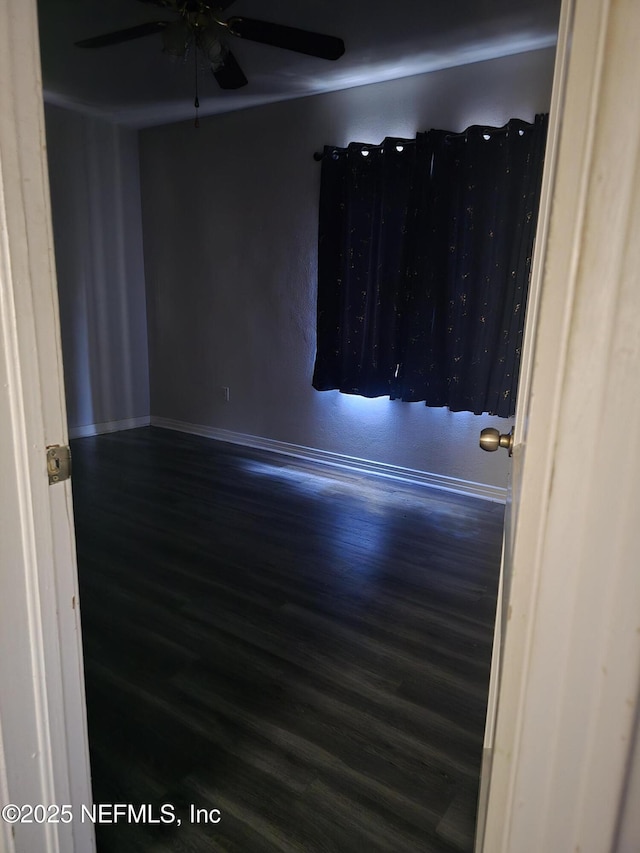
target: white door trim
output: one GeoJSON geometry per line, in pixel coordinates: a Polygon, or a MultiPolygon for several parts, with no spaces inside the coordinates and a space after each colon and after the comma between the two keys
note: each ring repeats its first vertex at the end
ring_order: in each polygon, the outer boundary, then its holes
{"type": "Polygon", "coordinates": [[[0,430],[3,437],[3,463],[0,481],[0,649],[0,790],[4,804],[71,805],[76,817],[71,823],[8,823],[0,818],[0,849],[10,852],[87,853],[95,849],[92,826],[79,820],[81,804],[91,804],[91,799],[71,492],[69,483],[49,487],[46,469],[46,445],[67,443],[67,437],[49,199],[35,0],[4,0],[0,7],[0,430]]]}
{"type": "Polygon", "coordinates": [[[637,519],[640,502],[640,333],[640,106],[637,95],[640,88],[637,36],[640,31],[640,5],[634,0],[576,0],[559,153],[529,400],[529,418],[515,453],[524,454],[521,494],[513,548],[513,567],[484,848],[489,853],[537,853],[556,850],[599,853],[616,849],[640,683],[640,526],[637,519]]]}

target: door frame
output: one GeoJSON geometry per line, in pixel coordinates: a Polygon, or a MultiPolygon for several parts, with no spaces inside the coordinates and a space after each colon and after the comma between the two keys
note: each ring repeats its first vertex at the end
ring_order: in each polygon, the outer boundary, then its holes
{"type": "MultiPolygon", "coordinates": [[[[487,853],[538,853],[542,850],[611,851],[637,827],[636,809],[624,810],[640,679],[639,587],[640,411],[637,378],[640,373],[640,250],[634,234],[640,233],[640,109],[628,109],[640,86],[635,35],[640,29],[640,5],[634,0],[575,0],[571,52],[539,321],[533,345],[533,373],[526,421],[515,451],[523,456],[523,478],[513,549],[513,569],[484,846],[487,853]]],[[[44,458],[46,445],[67,441],[49,202],[35,0],[5,0],[0,7],[0,420],[7,464],[0,480],[3,570],[0,603],[0,795],[5,802],[91,803],[70,485],[48,486],[44,458]]],[[[0,825],[1,851],[85,853],[95,848],[91,827],[77,820],[71,825],[0,825]]]]}
{"type": "Polygon", "coordinates": [[[91,793],[72,501],[69,481],[49,486],[46,459],[47,446],[68,444],[47,167],[36,0],[4,0],[0,5],[0,430],[4,463],[0,482],[0,798],[3,804],[72,806],[72,812],[48,814],[60,822],[9,823],[0,817],[0,852],[91,853],[95,848],[93,824],[80,820],[81,805],[92,805],[91,793]]]}

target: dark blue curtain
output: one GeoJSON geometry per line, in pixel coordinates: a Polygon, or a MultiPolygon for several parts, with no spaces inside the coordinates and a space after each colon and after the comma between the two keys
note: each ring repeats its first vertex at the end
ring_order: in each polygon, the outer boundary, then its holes
{"type": "Polygon", "coordinates": [[[503,128],[470,127],[463,135],[437,130],[418,135],[415,140],[386,139],[380,147],[354,143],[346,149],[325,148],[322,167],[319,222],[317,352],[312,385],[319,390],[333,389],[370,397],[385,396],[463,411],[510,416],[514,411],[530,268],[537,216],[548,117],[539,115],[533,124],[513,119],[503,128]]]}

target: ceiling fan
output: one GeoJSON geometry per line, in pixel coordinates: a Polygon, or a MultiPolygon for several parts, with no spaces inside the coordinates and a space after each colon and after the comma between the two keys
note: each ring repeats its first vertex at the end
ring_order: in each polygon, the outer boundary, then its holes
{"type": "Polygon", "coordinates": [[[174,20],[151,21],[132,27],[76,42],[76,46],[83,48],[101,48],[161,32],[164,52],[175,58],[184,59],[192,48],[209,62],[214,78],[222,89],[238,89],[249,82],[226,42],[229,35],[329,60],[337,60],[345,51],[344,43],[340,38],[246,17],[232,17],[226,20],[221,19],[221,13],[232,4],[233,0],[138,0],[144,3],[172,11],[178,15],[174,20]]]}

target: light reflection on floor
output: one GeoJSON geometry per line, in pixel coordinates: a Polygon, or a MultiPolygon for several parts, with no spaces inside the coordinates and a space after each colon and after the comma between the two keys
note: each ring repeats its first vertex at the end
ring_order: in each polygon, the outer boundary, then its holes
{"type": "MultiPolygon", "coordinates": [[[[270,464],[254,460],[242,460],[242,467],[250,474],[286,483],[303,496],[328,498],[339,495],[362,504],[364,511],[383,516],[389,509],[403,509],[414,516],[415,520],[437,526],[439,519],[446,519],[450,534],[453,520],[456,538],[473,538],[478,534],[477,516],[475,512],[468,513],[466,500],[478,500],[471,498],[460,500],[452,493],[424,485],[404,483],[396,479],[364,473],[338,465],[328,473],[321,472],[322,464],[317,472],[305,471],[294,462],[289,465],[270,464]]],[[[353,541],[354,531],[350,524],[348,534],[353,541]]],[[[496,505],[496,510],[502,512],[502,505],[496,505]]],[[[314,463],[303,462],[307,466],[314,463]]]]}

